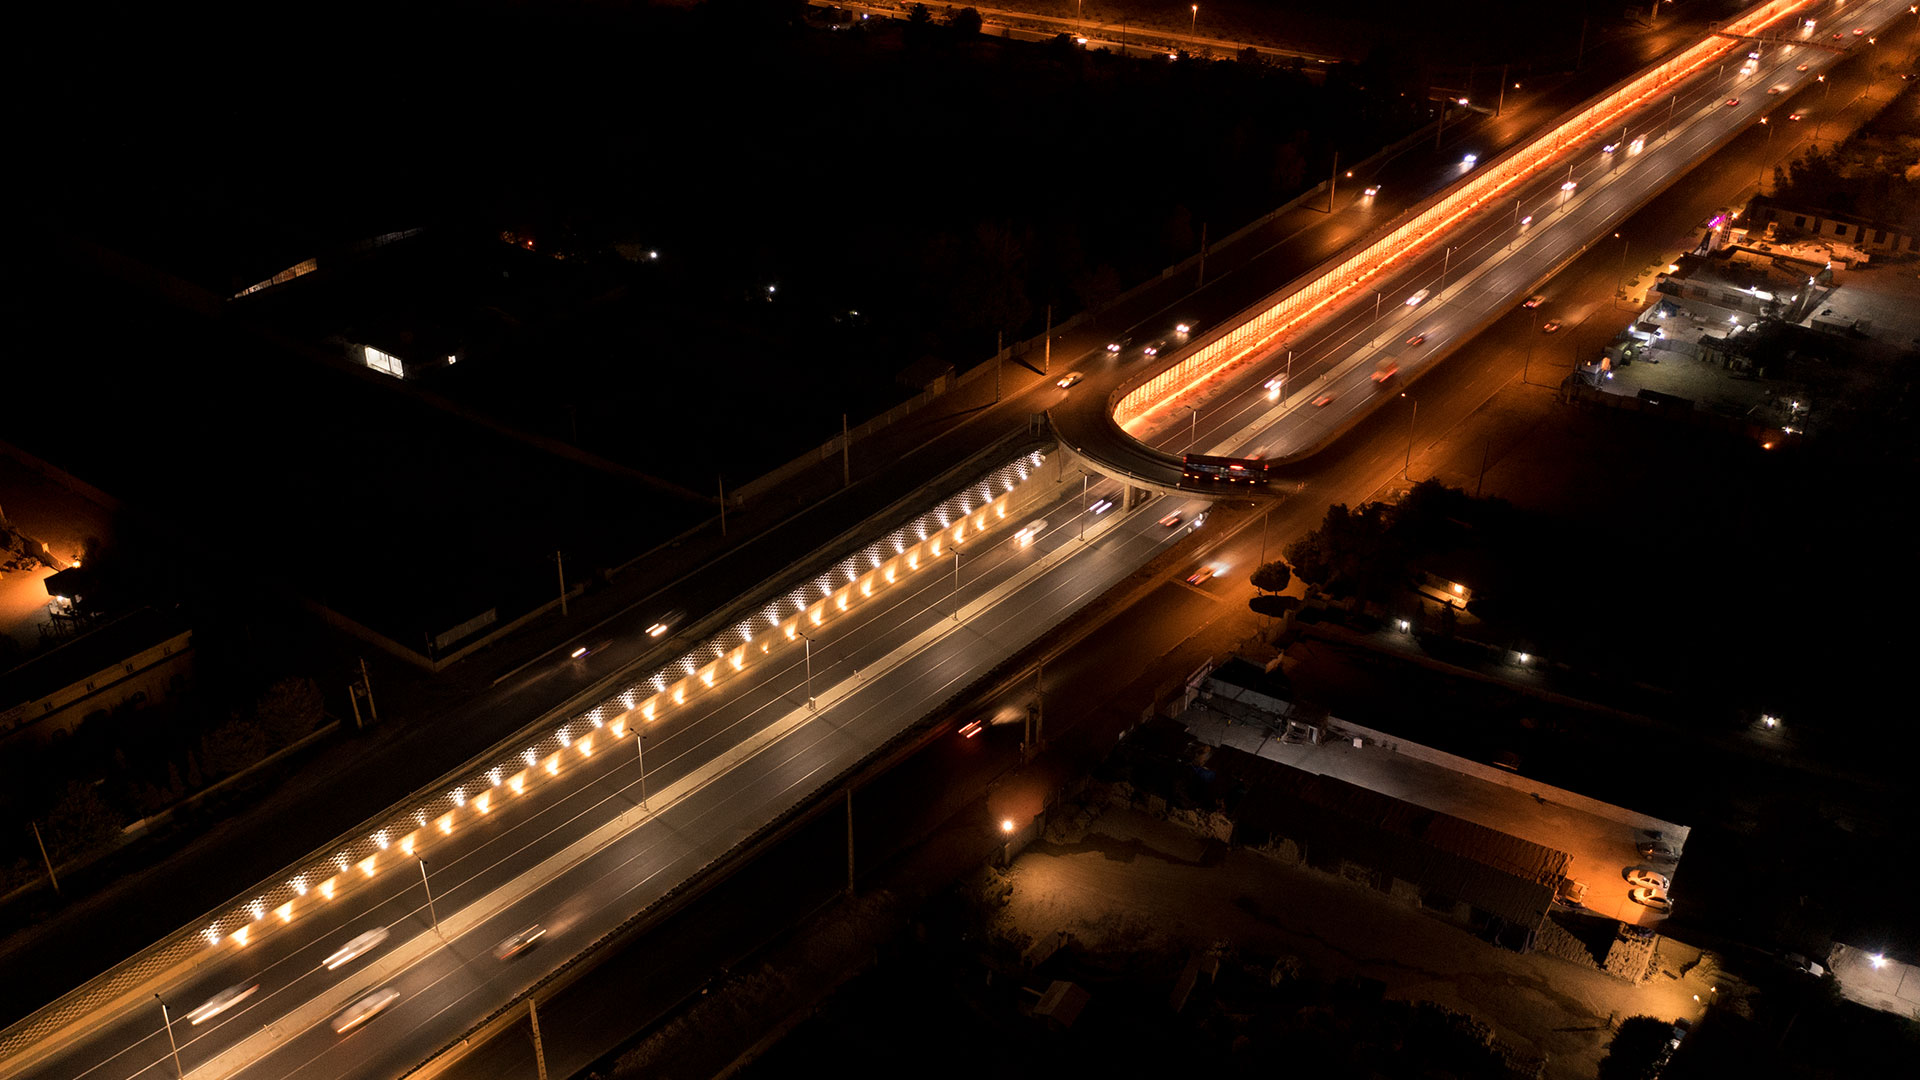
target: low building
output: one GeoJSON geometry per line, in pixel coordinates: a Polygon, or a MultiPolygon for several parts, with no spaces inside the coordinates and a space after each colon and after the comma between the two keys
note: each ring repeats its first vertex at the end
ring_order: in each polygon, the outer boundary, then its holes
{"type": "Polygon", "coordinates": [[[1830,210],[1781,204],[1765,196],[1757,196],[1748,204],[1747,217],[1749,228],[1762,228],[1771,225],[1777,234],[1787,238],[1807,237],[1844,245],[1871,255],[1890,256],[1920,254],[1920,231],[1903,225],[1893,225],[1830,210]]]}
{"type": "Polygon", "coordinates": [[[136,706],[161,699],[185,687],[193,674],[192,631],[173,614],[144,608],[107,623],[0,676],[0,749],[31,743],[44,743],[73,734],[85,721],[124,706],[136,706]]]}

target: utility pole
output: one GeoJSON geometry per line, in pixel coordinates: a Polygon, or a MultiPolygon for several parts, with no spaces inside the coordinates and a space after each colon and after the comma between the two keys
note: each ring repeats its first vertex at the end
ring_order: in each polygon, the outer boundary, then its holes
{"type": "Polygon", "coordinates": [[[177,1080],[184,1080],[184,1073],[178,1055],[177,1046],[171,1028],[170,1014],[164,1001],[156,991],[154,996],[161,1006],[163,1014],[163,1020],[168,1038],[172,1057],[175,1065],[177,1080]]]}
{"type": "Polygon", "coordinates": [[[1440,149],[1444,130],[1445,116],[1450,99],[1443,99],[1441,102],[1438,125],[1436,132],[1436,137],[1435,150],[1440,149]]]}
{"type": "Polygon", "coordinates": [[[1268,526],[1270,521],[1271,507],[1263,514],[1263,521],[1261,535],[1261,555],[1255,567],[1266,565],[1265,555],[1267,550],[1268,532],[1268,526]]]}
{"type": "Polygon", "coordinates": [[[370,679],[364,657],[358,657],[361,674],[360,691],[366,701],[369,712],[369,722],[377,724],[378,720],[377,709],[371,690],[370,679]]]}
{"type": "Polygon", "coordinates": [[[557,549],[554,554],[559,584],[561,610],[563,617],[568,614],[567,599],[567,588],[564,573],[564,568],[562,552],[557,549]]]}
{"type": "Polygon", "coordinates": [[[1490,436],[1483,444],[1483,458],[1476,484],[1475,499],[1480,497],[1490,452],[1490,436]]]}
{"type": "Polygon", "coordinates": [[[426,895],[433,927],[436,934],[440,933],[437,920],[437,912],[434,906],[430,885],[427,875],[427,866],[423,857],[418,863],[421,873],[426,895]]]}
{"type": "MultiPolygon", "coordinates": [[[[1043,335],[1043,376],[1049,374],[1050,368],[1051,333],[1051,304],[1046,306],[1046,323],[1043,335]]],[[[1202,271],[1204,274],[1204,246],[1203,255],[1202,271]]]]}
{"type": "Polygon", "coordinates": [[[1329,181],[1329,196],[1328,213],[1332,214],[1334,210],[1334,197],[1338,173],[1338,151],[1334,150],[1329,181]]]}
{"type": "Polygon", "coordinates": [[[46,867],[50,882],[57,896],[61,894],[51,861],[37,825],[37,821],[30,821],[39,849],[46,867]]]}
{"type": "Polygon", "coordinates": [[[1079,539],[1084,540],[1084,527],[1086,518],[1088,514],[1088,495],[1089,475],[1083,472],[1083,498],[1082,513],[1079,517],[1079,539]]]}
{"type": "Polygon", "coordinates": [[[1500,117],[1502,113],[1504,104],[1504,94],[1507,84],[1508,65],[1503,64],[1501,71],[1501,78],[1496,107],[1496,118],[1500,117]]]}
{"type": "Polygon", "coordinates": [[[722,476],[717,476],[716,480],[719,496],[720,531],[723,539],[726,535],[726,499],[724,489],[724,481],[722,476]]]}
{"type": "Polygon", "coordinates": [[[1412,404],[1409,422],[1409,435],[1406,461],[1403,471],[1403,479],[1410,481],[1410,460],[1414,437],[1414,427],[1417,416],[1417,399],[1411,397],[1403,392],[1400,396],[1408,398],[1412,404]]]}
{"type": "Polygon", "coordinates": [[[535,1000],[530,996],[528,1000],[532,1037],[536,1054],[537,1080],[548,1080],[548,1076],[544,1056],[544,1050],[538,1022],[535,1000]]]}
{"type": "Polygon", "coordinates": [[[848,425],[848,414],[842,413],[842,438],[841,443],[843,467],[843,486],[850,487],[850,439],[848,425]]]}

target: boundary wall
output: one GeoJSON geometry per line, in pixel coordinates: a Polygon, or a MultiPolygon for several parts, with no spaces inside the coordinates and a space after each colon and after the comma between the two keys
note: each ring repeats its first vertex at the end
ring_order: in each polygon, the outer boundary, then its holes
{"type": "Polygon", "coordinates": [[[1360,251],[1323,265],[1222,324],[1183,359],[1127,392],[1115,405],[1115,420],[1123,426],[1221,373],[1235,362],[1270,349],[1301,324],[1348,297],[1469,214],[1497,198],[1558,155],[1609,127],[1622,112],[1648,104],[1673,84],[1690,77],[1723,54],[1741,46],[1739,35],[1752,35],[1804,5],[1807,0],[1766,0],[1676,55],[1563,115],[1543,137],[1508,151],[1453,188],[1439,192],[1380,227],[1360,251]]]}

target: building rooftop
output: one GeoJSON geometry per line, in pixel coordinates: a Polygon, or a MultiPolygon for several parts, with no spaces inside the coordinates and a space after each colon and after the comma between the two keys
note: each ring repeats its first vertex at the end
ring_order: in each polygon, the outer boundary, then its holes
{"type": "MultiPolygon", "coordinates": [[[[1643,864],[1634,846],[1654,833],[1682,854],[1689,829],[1335,718],[1326,721],[1326,736],[1317,744],[1278,738],[1279,723],[1267,727],[1196,702],[1180,720],[1203,743],[1237,750],[1268,763],[1263,775],[1299,789],[1298,803],[1362,821],[1523,880],[1536,882],[1562,874],[1589,884],[1583,908],[1627,923],[1652,924],[1661,918],[1627,899],[1626,869],[1643,864]]],[[[1215,754],[1208,765],[1230,770],[1232,758],[1215,754]]],[[[1655,867],[1673,878],[1675,865],[1655,867]]]]}

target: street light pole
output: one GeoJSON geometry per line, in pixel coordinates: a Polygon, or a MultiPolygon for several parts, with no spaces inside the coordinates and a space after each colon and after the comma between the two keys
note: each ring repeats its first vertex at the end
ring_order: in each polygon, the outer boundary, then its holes
{"type": "Polygon", "coordinates": [[[1194,35],[1197,31],[1197,16],[1198,6],[1195,4],[1191,6],[1190,33],[1190,37],[1194,35]]]}
{"type": "Polygon", "coordinates": [[[1198,412],[1196,407],[1188,405],[1184,407],[1189,409],[1191,415],[1190,434],[1190,441],[1187,450],[1190,453],[1197,442],[1197,418],[1198,412]]]}
{"type": "Polygon", "coordinates": [[[430,885],[427,875],[427,865],[423,857],[418,863],[422,877],[434,931],[439,934],[437,918],[437,913],[434,906],[430,885]]]}
{"type": "Polygon", "coordinates": [[[1399,396],[1406,398],[1412,402],[1412,409],[1410,413],[1408,445],[1406,457],[1406,463],[1403,469],[1403,479],[1410,481],[1410,462],[1414,436],[1414,426],[1417,415],[1417,400],[1403,391],[1399,396]]]}
{"type": "Polygon", "coordinates": [[[184,1080],[184,1074],[178,1054],[177,1047],[171,1028],[170,1014],[164,1001],[156,991],[154,997],[161,1005],[165,1027],[176,1072],[177,1080],[184,1080]]]}
{"type": "Polygon", "coordinates": [[[1626,264],[1630,241],[1619,232],[1615,232],[1614,237],[1623,240],[1622,256],[1619,279],[1617,283],[1617,294],[1624,298],[1626,292],[1625,277],[1626,264]]]}
{"type": "Polygon", "coordinates": [[[812,640],[810,636],[802,634],[805,646],[806,691],[809,709],[817,711],[817,705],[811,687],[811,648],[812,640]]]}
{"type": "Polygon", "coordinates": [[[636,737],[636,753],[642,797],[641,804],[643,809],[647,808],[648,798],[646,783],[646,772],[644,764],[644,730],[637,726],[633,729],[636,737]]]}
{"type": "Polygon", "coordinates": [[[956,623],[960,621],[961,604],[960,599],[960,574],[961,552],[956,544],[954,551],[955,560],[954,565],[955,570],[953,591],[954,599],[954,606],[953,619],[956,623]]]}

